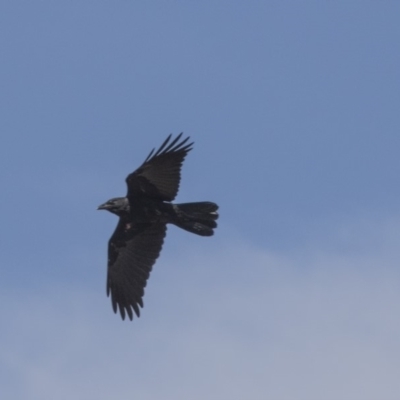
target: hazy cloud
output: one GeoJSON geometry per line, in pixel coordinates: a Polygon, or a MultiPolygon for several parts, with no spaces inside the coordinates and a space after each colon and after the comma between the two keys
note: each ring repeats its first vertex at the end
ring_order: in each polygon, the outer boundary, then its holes
{"type": "Polygon", "coordinates": [[[325,250],[322,242],[290,257],[247,245],[234,240],[208,254],[204,254],[200,245],[189,249],[185,255],[157,263],[148,289],[143,316],[132,323],[122,322],[112,311],[100,288],[57,285],[41,293],[2,291],[2,303],[7,304],[6,329],[2,334],[1,365],[3,372],[2,391],[7,398],[26,399],[85,399],[136,398],[153,400],[161,398],[188,399],[283,399],[288,400],[397,399],[400,392],[400,353],[399,330],[400,300],[398,258],[398,235],[391,224],[384,223],[365,229],[365,224],[345,228],[355,234],[348,244],[350,248],[355,241],[368,242],[372,232],[380,237],[375,248],[360,252],[325,250]]]}

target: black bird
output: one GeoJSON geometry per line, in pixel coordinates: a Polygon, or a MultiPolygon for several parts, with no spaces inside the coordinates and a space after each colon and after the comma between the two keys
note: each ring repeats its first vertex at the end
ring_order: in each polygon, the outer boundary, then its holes
{"type": "Polygon", "coordinates": [[[135,171],[127,176],[126,181],[128,189],[126,197],[114,198],[99,206],[98,210],[107,210],[119,216],[119,221],[115,230],[108,243],[108,262],[107,295],[111,297],[114,312],[119,311],[124,321],[126,313],[132,321],[134,312],[139,318],[140,309],[143,305],[144,290],[152,268],[160,253],[166,233],[168,223],[173,224],[183,229],[201,236],[212,236],[218,218],[217,205],[211,202],[201,202],[178,204],[171,203],[176,196],[179,188],[182,163],[188,153],[192,148],[193,143],[188,143],[189,137],[180,141],[182,133],[171,141],[170,134],[157,151],[152,150],[142,165],[135,171]]]}

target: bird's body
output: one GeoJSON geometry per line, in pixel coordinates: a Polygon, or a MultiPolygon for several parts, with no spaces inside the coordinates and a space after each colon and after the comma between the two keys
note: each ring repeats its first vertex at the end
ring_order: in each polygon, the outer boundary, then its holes
{"type": "Polygon", "coordinates": [[[115,230],[109,241],[108,252],[108,263],[107,294],[111,296],[114,313],[119,309],[122,319],[127,315],[133,320],[133,310],[138,317],[143,301],[144,289],[151,270],[160,253],[166,233],[167,224],[173,224],[190,232],[203,236],[212,236],[218,216],[217,212],[218,206],[211,202],[204,202],[175,204],[171,203],[178,191],[180,180],[180,171],[184,158],[191,149],[192,144],[186,144],[189,138],[180,141],[181,133],[170,143],[171,134],[164,142],[156,152],[152,151],[141,166],[126,178],[128,192],[126,197],[113,198],[99,207],[115,214],[120,218],[115,230]]]}

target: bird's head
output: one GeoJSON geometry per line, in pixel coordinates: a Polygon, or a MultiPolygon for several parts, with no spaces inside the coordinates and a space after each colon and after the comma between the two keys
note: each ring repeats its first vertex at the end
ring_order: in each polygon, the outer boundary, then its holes
{"type": "Polygon", "coordinates": [[[106,210],[119,216],[122,216],[128,213],[129,213],[129,203],[127,198],[123,197],[118,197],[120,198],[114,198],[109,200],[105,203],[101,205],[96,209],[101,210],[106,210]]]}

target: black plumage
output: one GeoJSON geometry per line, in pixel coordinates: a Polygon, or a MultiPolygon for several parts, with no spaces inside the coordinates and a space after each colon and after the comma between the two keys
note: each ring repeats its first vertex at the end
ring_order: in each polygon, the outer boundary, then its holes
{"type": "Polygon", "coordinates": [[[187,154],[192,148],[193,143],[188,143],[189,137],[181,141],[182,133],[171,141],[171,134],[167,138],[156,152],[154,148],[140,167],[126,178],[128,190],[126,197],[113,198],[97,208],[107,210],[119,216],[119,221],[115,230],[109,241],[108,248],[108,261],[107,294],[111,299],[114,312],[120,311],[123,320],[127,314],[132,321],[134,313],[139,317],[140,309],[143,305],[144,290],[152,268],[161,251],[167,228],[167,224],[170,223],[188,231],[203,236],[212,236],[218,218],[217,205],[211,202],[203,202],[176,204],[171,203],[175,198],[179,189],[182,164],[187,154]]]}

